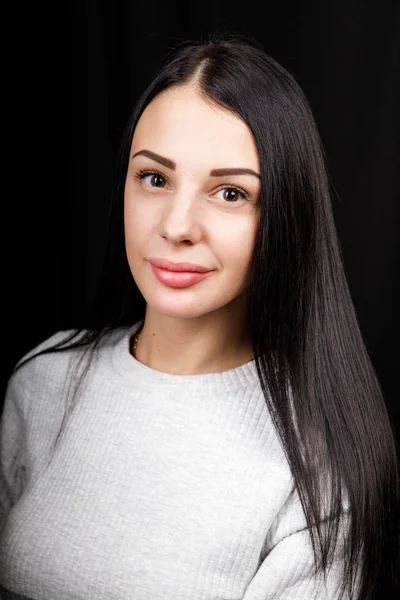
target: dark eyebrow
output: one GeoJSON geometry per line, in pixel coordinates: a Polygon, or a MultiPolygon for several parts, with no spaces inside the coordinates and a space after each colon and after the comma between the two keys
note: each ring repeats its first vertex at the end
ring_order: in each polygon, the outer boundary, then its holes
{"type": "Polygon", "coordinates": [[[151,151],[147,150],[143,150],[139,151],[132,156],[132,159],[138,155],[142,155],[147,157],[155,161],[172,170],[175,170],[176,164],[171,160],[162,156],[151,151]]]}
{"type": "MultiPolygon", "coordinates": [[[[210,171],[210,176],[221,177],[219,176],[237,175],[241,175],[245,174],[255,176],[261,180],[261,176],[256,172],[251,169],[247,168],[223,168],[219,169],[214,169],[210,171]]],[[[176,163],[170,159],[167,158],[148,150],[143,149],[135,153],[132,157],[132,159],[137,156],[140,155],[147,157],[155,161],[172,170],[175,170],[176,167],[176,163]]]]}
{"type": "Polygon", "coordinates": [[[247,168],[223,168],[221,169],[214,169],[210,171],[210,175],[213,176],[220,177],[218,176],[239,175],[246,174],[255,176],[261,180],[261,176],[256,172],[251,169],[247,168]]]}

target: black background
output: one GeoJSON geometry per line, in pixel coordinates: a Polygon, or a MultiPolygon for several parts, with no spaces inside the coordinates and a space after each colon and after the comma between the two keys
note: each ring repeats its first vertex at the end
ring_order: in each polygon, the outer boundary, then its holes
{"type": "Polygon", "coordinates": [[[325,147],[330,171],[337,193],[334,201],[334,213],[352,296],[363,335],[400,438],[400,397],[398,389],[399,354],[398,349],[399,275],[398,245],[400,184],[399,61],[400,20],[399,1],[329,0],[318,2],[241,2],[235,6],[230,2],[139,2],[90,0],[79,2],[17,5],[3,16],[3,36],[6,41],[3,56],[3,98],[8,106],[3,113],[3,131],[11,134],[7,143],[3,137],[3,271],[2,383],[4,389],[12,366],[24,353],[57,330],[81,325],[86,305],[94,293],[105,248],[108,205],[114,181],[114,165],[121,133],[130,111],[140,92],[148,84],[166,53],[176,44],[190,38],[205,39],[209,31],[230,30],[253,36],[296,77],[310,101],[325,147]]]}

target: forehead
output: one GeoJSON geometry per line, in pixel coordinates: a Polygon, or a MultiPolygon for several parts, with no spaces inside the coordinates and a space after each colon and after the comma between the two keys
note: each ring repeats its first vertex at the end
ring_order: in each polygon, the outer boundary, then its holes
{"type": "Polygon", "coordinates": [[[198,162],[214,166],[236,166],[258,169],[258,154],[255,140],[247,124],[237,115],[210,102],[206,102],[193,85],[188,85],[171,88],[154,98],[141,115],[135,130],[132,141],[132,153],[145,148],[166,156],[178,163],[186,163],[192,158],[198,162]]]}

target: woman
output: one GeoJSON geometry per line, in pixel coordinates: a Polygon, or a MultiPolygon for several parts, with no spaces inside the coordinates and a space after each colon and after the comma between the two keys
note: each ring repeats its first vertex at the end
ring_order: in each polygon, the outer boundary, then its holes
{"type": "Polygon", "coordinates": [[[128,123],[121,150],[119,178],[113,205],[108,255],[97,299],[85,330],[58,332],[22,359],[10,379],[2,417],[1,450],[0,588],[4,598],[62,599],[170,599],[321,600],[382,598],[394,581],[398,562],[399,486],[396,443],[379,384],[362,339],[345,276],[332,212],[329,185],[320,139],[308,104],[295,80],[255,42],[242,36],[218,35],[205,42],[186,42],[172,55],[139,100],[128,123]]]}

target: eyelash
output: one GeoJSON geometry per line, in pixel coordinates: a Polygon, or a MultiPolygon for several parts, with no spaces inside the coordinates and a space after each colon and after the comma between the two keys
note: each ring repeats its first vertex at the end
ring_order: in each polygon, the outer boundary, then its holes
{"type": "MultiPolygon", "coordinates": [[[[161,177],[166,181],[168,180],[162,173],[156,170],[140,170],[134,175],[139,181],[150,175],[157,175],[161,177]]],[[[217,191],[222,191],[220,190],[226,189],[233,190],[239,193],[245,200],[249,200],[249,196],[247,192],[241,188],[236,185],[232,184],[225,184],[220,186],[217,191]]],[[[232,202],[226,201],[227,204],[234,204],[238,202],[232,202]]]]}

